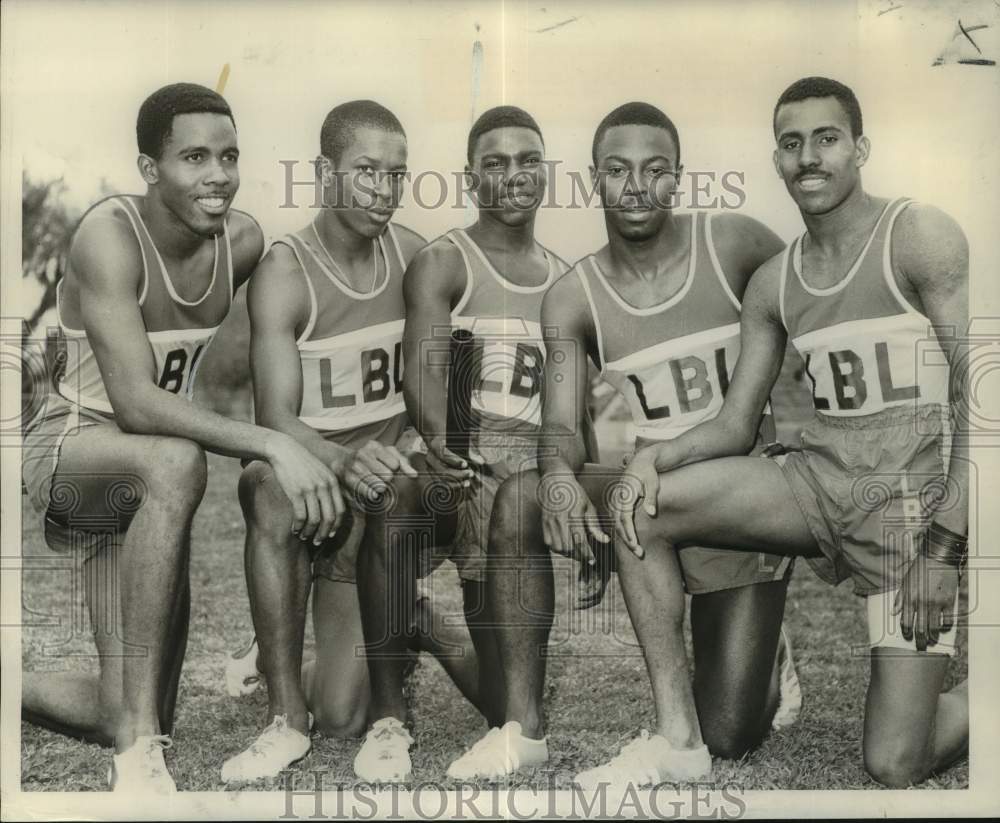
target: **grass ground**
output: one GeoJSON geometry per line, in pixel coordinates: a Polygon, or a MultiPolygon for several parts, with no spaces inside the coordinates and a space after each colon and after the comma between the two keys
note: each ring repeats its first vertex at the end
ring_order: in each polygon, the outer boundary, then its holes
{"type": "MultiPolygon", "coordinates": [[[[856,651],[866,640],[863,605],[845,586],[832,590],[800,562],[790,585],[785,616],[804,696],[804,710],[797,725],[770,736],[758,750],[738,762],[715,760],[714,780],[751,789],[878,789],[861,767],[861,724],[868,668],[865,656],[856,651]]],[[[245,747],[266,721],[266,699],[262,692],[241,700],[226,698],[222,685],[224,657],[246,640],[250,625],[242,563],[243,524],[236,498],[237,460],[211,457],[208,492],[195,521],[191,572],[193,600],[190,640],[180,691],[173,751],[167,757],[179,788],[190,791],[223,789],[218,770],[225,759],[245,747]]],[[[551,760],[546,767],[517,777],[511,785],[568,788],[575,772],[607,760],[640,729],[654,724],[648,680],[617,582],[614,578],[603,605],[586,613],[571,612],[566,606],[570,568],[558,564],[557,619],[553,634],[554,655],[549,664],[547,711],[551,760]]],[[[25,507],[23,546],[27,569],[23,576],[24,667],[32,670],[97,669],[68,567],[45,549],[37,517],[25,507]]],[[[486,730],[483,722],[431,658],[423,657],[415,673],[413,714],[415,728],[414,781],[451,785],[445,774],[448,763],[486,730]]],[[[104,790],[108,752],[22,723],[22,788],[27,791],[104,790]]],[[[352,783],[352,761],[360,741],[316,738],[311,755],[300,765],[302,771],[325,770],[324,787],[352,783]]],[[[803,396],[786,375],[774,399],[784,441],[792,440],[804,414],[803,396]]],[[[435,605],[458,616],[462,613],[457,578],[449,563],[431,578],[435,605]]],[[[923,784],[923,788],[968,788],[968,767],[964,763],[923,784]]],[[[962,629],[949,684],[967,676],[966,639],[962,629]]]]}

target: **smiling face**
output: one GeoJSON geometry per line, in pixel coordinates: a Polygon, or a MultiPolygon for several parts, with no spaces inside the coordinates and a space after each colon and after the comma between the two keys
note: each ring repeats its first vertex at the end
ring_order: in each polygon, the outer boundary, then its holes
{"type": "Polygon", "coordinates": [[[825,214],[843,203],[860,184],[860,170],[868,158],[870,144],[864,136],[853,137],[849,115],[834,96],[808,99],[782,105],[775,115],[775,130],[777,145],[774,155],[775,166],[789,193],[803,213],[814,215],[825,214]]]}
{"type": "Polygon", "coordinates": [[[403,134],[370,127],[358,127],[336,161],[321,155],[318,160],[324,190],[323,197],[325,206],[336,210],[337,220],[359,235],[374,238],[382,233],[399,206],[407,171],[407,142],[403,134]]]}
{"type": "Polygon", "coordinates": [[[547,179],[544,164],[544,146],[540,136],[532,129],[518,126],[496,128],[482,134],[476,142],[471,163],[467,168],[472,193],[480,210],[505,225],[520,226],[532,220],[544,197],[547,179]]]}
{"type": "Polygon", "coordinates": [[[604,134],[595,149],[595,166],[591,172],[603,205],[608,229],[627,239],[639,240],[651,238],[659,233],[668,218],[682,169],[677,163],[678,149],[668,131],[660,127],[636,124],[610,127],[604,134]]]}
{"type": "Polygon", "coordinates": [[[240,185],[236,131],[229,115],[213,113],[189,113],[174,116],[170,134],[164,142],[159,158],[140,155],[140,170],[151,190],[178,221],[193,233],[203,236],[213,236],[222,232],[226,214],[240,185]]]}

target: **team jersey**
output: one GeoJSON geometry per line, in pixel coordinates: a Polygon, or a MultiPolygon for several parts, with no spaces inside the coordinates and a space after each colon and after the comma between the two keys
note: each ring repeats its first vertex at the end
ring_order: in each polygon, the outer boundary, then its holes
{"type": "MultiPolygon", "coordinates": [[[[133,230],[143,259],[143,279],[138,301],[149,345],[154,356],[156,384],[164,390],[190,398],[199,364],[207,347],[230,309],[233,295],[232,253],[228,225],[224,223],[223,233],[214,237],[215,250],[212,277],[201,297],[189,301],[180,297],[138,209],[139,197],[117,196],[109,199],[122,209],[133,230]]],[[[62,280],[57,288],[57,315],[61,331],[66,339],[66,361],[57,384],[58,392],[71,403],[109,415],[113,412],[96,359],[84,329],[70,325],[74,318],[67,318],[60,297],[66,281],[62,280]]]]}
{"type": "Polygon", "coordinates": [[[821,289],[808,286],[802,274],[802,237],[796,239],[783,255],[779,301],[781,317],[793,345],[805,361],[816,410],[834,416],[868,415],[900,404],[948,404],[948,363],[931,329],[931,322],[908,303],[896,283],[891,260],[891,231],[897,216],[913,201],[899,199],[886,205],[865,246],[845,276],[835,285],[821,289]]]}
{"type": "MultiPolygon", "coordinates": [[[[695,211],[690,217],[690,248],[686,278],[674,295],[656,305],[640,309],[626,302],[607,279],[594,255],[584,258],[574,267],[588,301],[593,318],[601,376],[619,391],[629,406],[637,439],[644,442],[669,440],[716,415],[720,410],[740,352],[740,304],[722,270],[713,245],[711,215],[695,211]]],[[[762,435],[773,440],[773,423],[767,408],[762,435]]]]}
{"type": "Polygon", "coordinates": [[[405,262],[392,225],[375,242],[376,258],[382,257],[381,276],[369,293],[355,290],[332,271],[312,227],[275,241],[287,245],[294,253],[307,286],[310,299],[309,321],[297,340],[302,372],[302,397],[299,416],[302,421],[321,432],[344,435],[335,438],[339,442],[359,431],[367,435],[361,439],[396,440],[381,430],[391,428],[401,432],[407,418],[402,390],[403,371],[402,340],[405,316],[402,282],[405,262]]]}
{"type": "Polygon", "coordinates": [[[549,286],[569,269],[565,263],[549,251],[543,250],[549,265],[546,281],[536,286],[522,286],[512,282],[499,273],[480,248],[464,230],[456,229],[445,235],[461,252],[466,271],[466,285],[463,295],[451,312],[452,327],[472,331],[478,374],[474,379],[471,405],[479,430],[514,431],[538,430],[541,418],[540,401],[542,368],[546,354],[540,320],[542,299],[549,286]]]}

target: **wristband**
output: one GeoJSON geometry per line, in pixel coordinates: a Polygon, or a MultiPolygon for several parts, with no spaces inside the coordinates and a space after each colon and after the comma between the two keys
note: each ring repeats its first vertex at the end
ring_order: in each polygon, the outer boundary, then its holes
{"type": "Polygon", "coordinates": [[[937,539],[944,541],[949,541],[958,544],[967,544],[967,536],[959,534],[933,521],[929,528],[929,532],[937,539]]]}
{"type": "Polygon", "coordinates": [[[941,526],[932,523],[924,537],[922,553],[926,558],[935,560],[949,566],[960,569],[965,563],[967,556],[967,539],[941,526]]]}

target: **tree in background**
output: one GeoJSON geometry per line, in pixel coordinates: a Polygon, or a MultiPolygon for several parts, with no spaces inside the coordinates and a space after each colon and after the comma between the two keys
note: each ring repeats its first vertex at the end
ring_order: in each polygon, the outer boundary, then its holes
{"type": "Polygon", "coordinates": [[[22,318],[22,346],[21,369],[22,399],[22,425],[26,423],[44,407],[45,400],[61,362],[64,349],[58,333],[58,323],[55,314],[57,284],[65,270],[68,248],[72,233],[81,214],[67,204],[64,196],[66,187],[62,179],[35,180],[25,170],[22,174],[22,276],[19,311],[22,318]]]}

